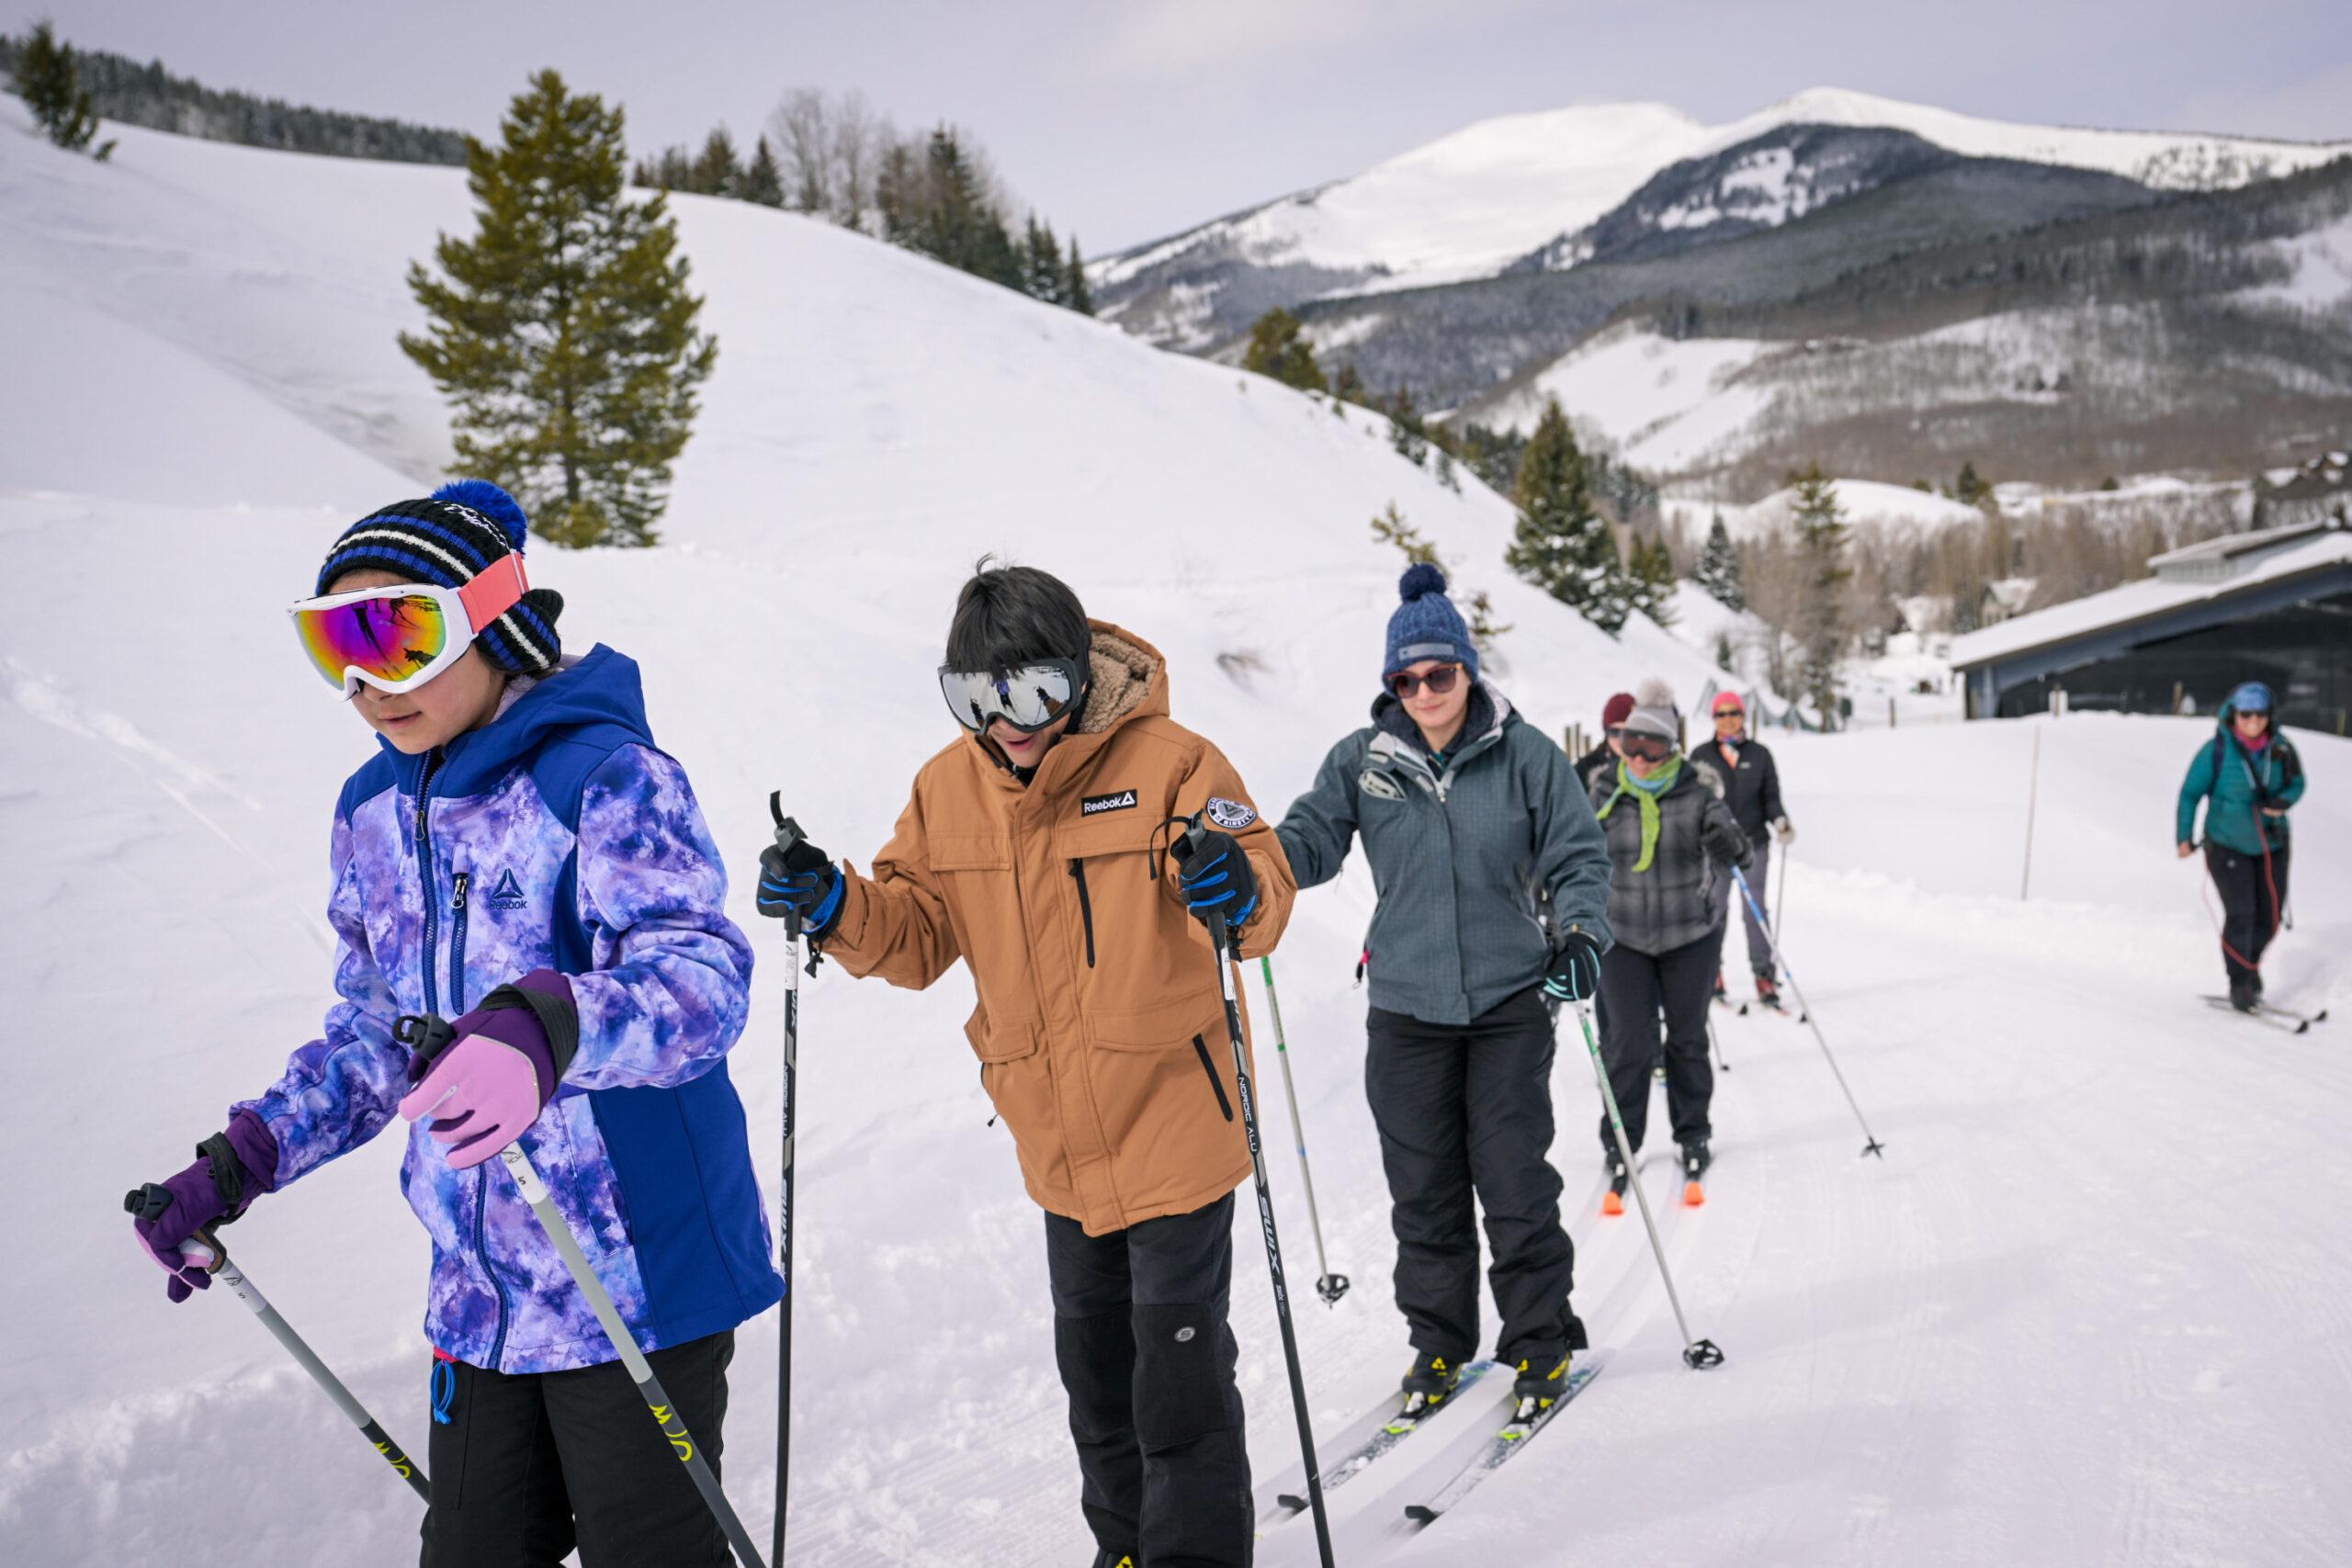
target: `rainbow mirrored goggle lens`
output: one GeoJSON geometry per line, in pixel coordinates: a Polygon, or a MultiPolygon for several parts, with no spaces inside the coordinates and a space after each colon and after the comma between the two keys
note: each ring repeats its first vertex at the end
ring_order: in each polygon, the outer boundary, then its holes
{"type": "Polygon", "coordinates": [[[349,696],[362,681],[390,694],[404,693],[424,683],[461,655],[476,636],[513,606],[529,591],[520,557],[510,554],[495,561],[458,590],[426,584],[401,584],[328,595],[300,602],[289,610],[306,654],[325,681],[349,696]]]}
{"type": "Polygon", "coordinates": [[[418,678],[428,674],[451,649],[453,629],[459,647],[470,637],[464,626],[453,628],[440,599],[425,592],[388,590],[343,603],[296,606],[292,615],[303,649],[321,675],[332,685],[347,691],[355,676],[388,691],[402,690],[418,678]]]}

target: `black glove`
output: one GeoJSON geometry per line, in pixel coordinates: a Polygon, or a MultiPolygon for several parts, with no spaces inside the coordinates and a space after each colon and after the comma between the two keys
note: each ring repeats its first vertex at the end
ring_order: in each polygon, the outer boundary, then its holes
{"type": "Polygon", "coordinates": [[[1246,853],[1230,834],[1211,829],[1195,840],[1190,835],[1179,839],[1170,852],[1178,866],[1180,887],[1191,913],[1206,925],[1211,909],[1223,909],[1228,930],[1238,933],[1254,913],[1260,898],[1256,875],[1246,853]]]}
{"type": "Polygon", "coordinates": [[[1556,1000],[1574,1002],[1588,999],[1597,994],[1601,950],[1597,941],[1580,927],[1572,926],[1564,932],[1549,957],[1544,985],[1546,995],[1556,1000]]]}
{"type": "Polygon", "coordinates": [[[1744,872],[1753,864],[1754,850],[1745,832],[1733,821],[1710,818],[1702,830],[1702,844],[1717,860],[1729,862],[1744,872]]]}
{"type": "Polygon", "coordinates": [[[762,873],[755,903],[760,914],[779,919],[797,911],[806,935],[820,935],[837,916],[845,886],[841,874],[823,852],[804,839],[796,840],[787,851],[771,843],[759,857],[762,873]]]}

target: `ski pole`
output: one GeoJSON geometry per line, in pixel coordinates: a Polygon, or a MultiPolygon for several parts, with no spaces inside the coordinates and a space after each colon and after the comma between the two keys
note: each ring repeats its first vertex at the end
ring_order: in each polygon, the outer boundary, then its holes
{"type": "Polygon", "coordinates": [[[1710,1043],[1713,1050],[1717,1069],[1727,1073],[1730,1069],[1721,1052],[1719,1036],[1711,1016],[1707,1021],[1707,1028],[1710,1043]]]}
{"type": "MultiPolygon", "coordinates": [[[[233,1262],[213,1231],[201,1230],[181,1246],[182,1258],[218,1278],[244,1304],[322,1390],[400,1477],[429,1506],[431,1500],[426,1474],[384,1431],[345,1384],[328,1368],[233,1262]]],[[[174,1201],[169,1190],[152,1182],[125,1194],[125,1212],[152,1222],[160,1216],[174,1201]]]]}
{"type": "MultiPolygon", "coordinates": [[[[796,908],[786,915],[788,953],[784,1038],[781,1176],[779,1192],[779,1266],[786,1291],[779,1306],[779,1352],[775,1512],[771,1556],[779,1568],[785,1562],[789,1468],[792,1359],[792,1254],[795,1187],[795,1136],[797,1100],[797,1064],[803,931],[800,913],[796,908]]],[[[778,850],[788,851],[805,837],[795,821],[782,813],[779,791],[771,793],[771,808],[778,850]]]]}
{"type": "Polygon", "coordinates": [[[1777,965],[1779,951],[1779,940],[1785,906],[1786,884],[1790,869],[1788,847],[1783,843],[1780,856],[1780,875],[1775,895],[1772,919],[1768,931],[1777,965]]]}
{"type": "MultiPolygon", "coordinates": [[[[1333,1568],[1333,1553],[1316,1448],[1281,1256],[1267,1168],[1260,1134],[1235,979],[1232,938],[1222,909],[1212,907],[1206,912],[1234,1062],[1238,1097],[1252,1165],[1257,1200],[1296,1423],[1298,1428],[1321,1568],[1333,1568]]],[[[1185,835],[1187,862],[1197,854],[1207,831],[1195,818],[1185,835]]]]}
{"type": "Polygon", "coordinates": [[[1267,995],[1270,1014],[1301,1168],[1302,1183],[1307,1204],[1320,1272],[1317,1284],[1317,1294],[1329,1305],[1335,1305],[1351,1286],[1348,1277],[1330,1272],[1319,1221],[1319,1213],[1314,1194],[1301,1117],[1289,1061],[1270,955],[1261,957],[1261,973],[1267,995]]]}
{"type": "Polygon", "coordinates": [[[1605,1064],[1594,1032],[1588,1005],[1579,999],[1574,1006],[1594,1066],[1603,1101],[1630,1186],[1636,1198],[1647,1234],[1684,1345],[1682,1359],[1692,1370],[1703,1370],[1723,1364],[1724,1353],[1711,1339],[1693,1339],[1668,1265],[1636,1167],[1605,1064]]]}
{"type": "MultiPolygon", "coordinates": [[[[1805,1022],[1812,1031],[1838,1082],[1867,1138],[1863,1155],[1883,1157],[1883,1144],[1876,1139],[1838,1066],[1815,1018],[1784,955],[1776,931],[1768,931],[1775,964],[1787,979],[1805,1022]]],[[[1760,923],[1762,914],[1753,892],[1741,870],[1736,864],[1731,871],[1749,908],[1755,911],[1760,923]]]]}
{"type": "Polygon", "coordinates": [[[518,1141],[499,1152],[522,1195],[560,1256],[657,1422],[725,1534],[738,1560],[748,1568],[765,1568],[758,1552],[677,1410],[618,1314],[611,1297],[591,1268],[571,1228],[554,1205],[548,1190],[518,1141]]]}

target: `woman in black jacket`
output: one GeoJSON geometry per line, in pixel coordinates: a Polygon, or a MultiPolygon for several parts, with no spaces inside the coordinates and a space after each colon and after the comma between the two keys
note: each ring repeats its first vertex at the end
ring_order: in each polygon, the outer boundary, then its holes
{"type": "MultiPolygon", "coordinates": [[[[1686,1178],[1685,1202],[1703,1202],[1702,1180],[1710,1161],[1712,1070],[1707,1055],[1706,1014],[1718,952],[1715,884],[1752,863],[1753,849],[1724,800],[1724,781],[1707,763],[1678,755],[1681,719],[1665,682],[1644,681],[1619,738],[1623,761],[1593,782],[1592,800],[1607,838],[1614,871],[1608,916],[1617,942],[1602,958],[1600,981],[1605,1062],[1630,1148],[1638,1155],[1646,1125],[1650,1066],[1658,1047],[1657,1018],[1664,1010],[1668,1102],[1686,1178]]],[[[1603,1212],[1618,1214],[1629,1177],[1605,1118],[1600,1130],[1611,1182],[1603,1212]]]]}

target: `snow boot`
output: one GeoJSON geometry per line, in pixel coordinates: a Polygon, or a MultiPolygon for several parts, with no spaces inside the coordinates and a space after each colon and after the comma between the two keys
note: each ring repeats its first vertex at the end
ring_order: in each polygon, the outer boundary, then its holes
{"type": "Polygon", "coordinates": [[[1703,1178],[1712,1162],[1708,1143],[1702,1139],[1680,1145],[1686,1180],[1683,1201],[1687,1206],[1697,1207],[1704,1204],[1703,1178]]]}
{"type": "Polygon", "coordinates": [[[1623,1197],[1629,1183],[1628,1172],[1624,1165],[1615,1154],[1605,1156],[1605,1168],[1609,1176],[1609,1189],[1602,1200],[1601,1211],[1604,1215],[1621,1216],[1624,1211],[1623,1197]]]}
{"type": "Polygon", "coordinates": [[[1758,999],[1762,1005],[1777,1010],[1781,1007],[1781,998],[1774,979],[1770,973],[1758,970],[1754,977],[1758,999]]]}
{"type": "Polygon", "coordinates": [[[2259,1010],[2258,989],[2252,982],[2233,978],[2229,990],[2229,999],[2231,1006],[2241,1012],[2252,1013],[2259,1010]]]}
{"type": "Polygon", "coordinates": [[[1517,1403],[1517,1419],[1527,1420],[1547,1409],[1567,1387],[1573,1352],[1564,1349],[1555,1358],[1523,1359],[1517,1362],[1513,1393],[1517,1403]]]}
{"type": "Polygon", "coordinates": [[[1442,1404],[1454,1391],[1461,1380],[1460,1360],[1430,1352],[1420,1352],[1400,1383],[1406,1397],[1403,1415],[1415,1416],[1442,1404]]]}
{"type": "Polygon", "coordinates": [[[1092,1561],[1091,1568],[1137,1568],[1137,1555],[1133,1552],[1102,1549],[1092,1561]]]}

